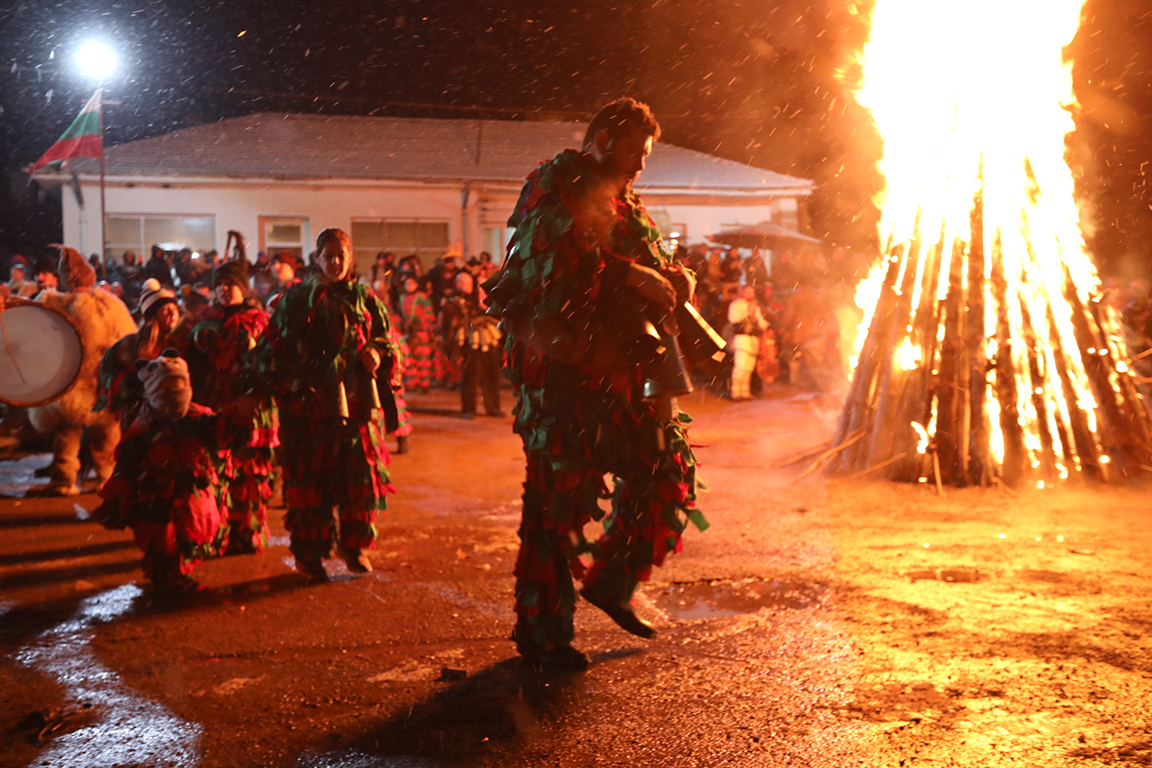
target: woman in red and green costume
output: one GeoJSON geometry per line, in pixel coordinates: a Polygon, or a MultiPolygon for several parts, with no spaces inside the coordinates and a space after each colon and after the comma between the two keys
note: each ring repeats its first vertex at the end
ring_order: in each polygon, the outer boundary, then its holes
{"type": "Polygon", "coordinates": [[[571,149],[540,165],[527,179],[509,226],[515,228],[506,269],[486,286],[507,332],[507,368],[518,395],[514,429],[523,439],[527,462],[519,552],[515,570],[517,623],[513,635],[521,654],[537,665],[581,670],[588,659],[571,646],[576,595],[573,578],[584,580],[581,594],[630,633],[651,638],[655,630],[634,613],[630,602],[635,590],[668,555],[681,549],[681,535],[689,520],[702,530],[708,525],[696,507],[695,459],[686,438],[689,416],[678,411],[672,396],[645,397],[645,370],[620,349],[629,345],[619,318],[633,311],[667,316],[677,303],[689,300],[695,285],[689,273],[674,263],[632,186],[660,129],[646,106],[625,98],[606,107],[590,124],[583,153],[571,149]],[[584,524],[603,518],[604,533],[595,543],[584,540],[584,524]],[[613,507],[605,518],[597,501],[610,494],[613,507]],[[615,478],[611,491],[603,483],[606,472],[615,478]]]}
{"type": "MultiPolygon", "coordinates": [[[[217,411],[247,394],[252,388],[250,359],[257,342],[268,323],[268,312],[251,295],[248,284],[248,261],[242,256],[217,267],[213,273],[214,303],[200,312],[184,355],[189,364],[195,401],[217,411]]],[[[268,399],[256,409],[248,439],[237,443],[233,450],[221,454],[221,502],[227,511],[231,530],[228,548],[230,555],[261,552],[268,543],[267,504],[272,494],[273,452],[279,443],[276,406],[268,399]]]]}
{"type": "Polygon", "coordinates": [[[377,515],[386,508],[386,495],[395,491],[388,477],[389,454],[384,439],[387,428],[380,398],[391,396],[389,384],[395,358],[385,307],[367,287],[353,280],[352,242],[345,231],[330,227],[317,236],[318,269],[287,290],[273,312],[257,350],[256,360],[263,381],[269,382],[280,408],[280,457],[291,549],[299,571],[316,580],[327,579],[322,560],[331,556],[336,543],[351,571],[364,572],[372,570],[365,551],[375,547],[377,515]]]}

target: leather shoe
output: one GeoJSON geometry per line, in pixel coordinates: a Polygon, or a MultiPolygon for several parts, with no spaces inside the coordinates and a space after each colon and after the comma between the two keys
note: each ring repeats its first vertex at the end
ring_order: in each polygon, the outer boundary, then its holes
{"type": "Polygon", "coordinates": [[[330,579],[321,561],[306,561],[296,560],[295,567],[297,571],[307,577],[308,581],[322,582],[326,582],[330,579]]]}
{"type": "Polygon", "coordinates": [[[354,573],[367,573],[373,570],[372,565],[366,553],[359,550],[343,551],[342,556],[349,570],[354,573]]]}
{"type": "Polygon", "coordinates": [[[524,660],[534,668],[540,671],[566,671],[577,672],[586,670],[589,664],[589,659],[585,654],[569,645],[556,646],[549,649],[547,645],[541,645],[534,643],[518,643],[517,648],[524,660]]]}
{"type": "Polygon", "coordinates": [[[626,631],[641,638],[650,639],[654,638],[657,633],[653,626],[639,617],[629,603],[597,595],[586,587],[580,590],[581,596],[590,603],[603,611],[620,627],[626,631]]]}

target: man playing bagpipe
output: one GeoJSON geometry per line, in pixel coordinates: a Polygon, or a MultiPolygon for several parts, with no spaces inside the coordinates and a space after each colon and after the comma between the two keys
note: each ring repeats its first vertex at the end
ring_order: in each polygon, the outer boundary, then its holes
{"type": "Polygon", "coordinates": [[[518,561],[515,568],[517,622],[513,635],[520,653],[534,665],[582,670],[588,658],[571,646],[576,598],[573,578],[584,580],[581,594],[626,630],[641,637],[653,637],[654,629],[635,614],[630,602],[636,588],[668,554],[681,550],[680,536],[689,520],[702,530],[708,525],[696,508],[695,459],[685,435],[689,417],[676,409],[674,395],[691,389],[684,376],[663,377],[666,368],[680,365],[673,308],[690,300],[695,282],[665,249],[659,233],[632,187],[661,129],[645,104],[622,98],[603,108],[589,124],[582,151],[568,150],[543,163],[528,177],[509,225],[515,228],[505,269],[485,286],[494,312],[500,313],[507,340],[506,366],[518,395],[514,428],[523,440],[527,463],[518,561]],[[604,533],[594,544],[584,540],[583,528],[588,521],[603,518],[604,533]],[[613,507],[605,517],[598,500],[610,495],[613,507]],[[615,478],[611,491],[603,483],[606,472],[615,478]]]}

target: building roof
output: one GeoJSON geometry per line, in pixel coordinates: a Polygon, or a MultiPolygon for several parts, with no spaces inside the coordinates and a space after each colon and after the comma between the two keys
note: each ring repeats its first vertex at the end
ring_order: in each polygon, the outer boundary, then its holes
{"type": "MultiPolygon", "coordinates": [[[[587,125],[583,123],[313,115],[282,113],[255,113],[111,147],[106,149],[106,172],[111,177],[238,178],[294,180],[399,180],[506,183],[518,185],[537,163],[566,148],[580,146],[587,125]]],[[[811,192],[812,182],[661,142],[655,148],[637,188],[711,192],[806,195],[811,192]]],[[[80,160],[72,168],[80,173],[95,172],[96,161],[80,160]]]]}

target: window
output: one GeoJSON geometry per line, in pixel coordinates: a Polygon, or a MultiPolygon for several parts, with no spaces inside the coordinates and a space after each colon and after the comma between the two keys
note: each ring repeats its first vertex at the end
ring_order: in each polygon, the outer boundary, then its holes
{"type": "Polygon", "coordinates": [[[258,250],[270,256],[286,251],[303,260],[307,252],[311,250],[307,218],[295,218],[260,216],[258,250]]]}
{"type": "Polygon", "coordinates": [[[507,245],[510,241],[515,230],[511,228],[501,227],[492,227],[484,229],[484,236],[483,241],[484,245],[482,249],[490,254],[494,263],[498,264],[502,263],[506,254],[507,245]]]}
{"type": "Polygon", "coordinates": [[[178,251],[185,248],[198,252],[204,252],[215,248],[215,217],[211,215],[162,215],[158,214],[126,215],[113,214],[106,217],[105,235],[105,254],[123,262],[124,254],[130,250],[146,261],[152,246],[157,245],[167,251],[178,251]]]}
{"type": "Polygon", "coordinates": [[[449,224],[445,220],[353,220],[351,233],[357,272],[361,275],[367,274],[375,260],[377,254],[386,251],[392,251],[398,259],[413,253],[418,254],[425,269],[429,268],[449,248],[449,224]]]}

